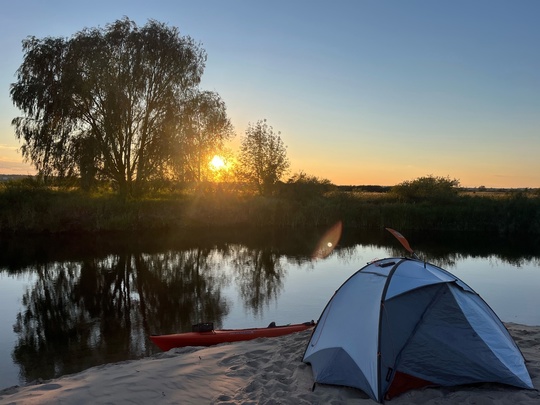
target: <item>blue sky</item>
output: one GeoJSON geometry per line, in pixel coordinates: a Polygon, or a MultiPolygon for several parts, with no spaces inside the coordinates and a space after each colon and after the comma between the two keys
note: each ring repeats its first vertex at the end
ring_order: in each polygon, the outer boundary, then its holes
{"type": "Polygon", "coordinates": [[[143,26],[151,18],[178,27],[183,35],[190,35],[207,51],[208,59],[201,88],[217,91],[225,101],[238,137],[231,147],[235,148],[249,123],[266,118],[287,145],[293,173],[301,170],[339,184],[369,184],[392,185],[426,175],[447,176],[458,179],[465,186],[508,187],[540,187],[540,2],[536,0],[500,1],[496,0],[454,1],[339,1],[275,0],[271,2],[237,1],[135,1],[95,0],[91,2],[30,0],[23,3],[0,2],[0,173],[32,173],[31,167],[23,162],[17,151],[20,145],[9,122],[21,113],[12,106],[8,90],[22,61],[21,41],[28,35],[68,37],[85,27],[102,26],[126,16],[143,26]]]}

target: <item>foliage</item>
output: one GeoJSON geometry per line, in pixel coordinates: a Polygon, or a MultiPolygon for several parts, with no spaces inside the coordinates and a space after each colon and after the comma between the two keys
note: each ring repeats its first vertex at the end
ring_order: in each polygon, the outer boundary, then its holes
{"type": "MultiPolygon", "coordinates": [[[[123,194],[128,194],[132,187],[167,172],[178,150],[172,146],[186,141],[178,137],[194,135],[192,127],[179,131],[180,122],[185,123],[186,105],[199,104],[193,100],[208,99],[215,102],[209,107],[196,110],[199,118],[208,111],[221,113],[225,110],[215,94],[198,93],[198,87],[205,66],[206,54],[190,37],[181,37],[177,28],[172,28],[151,20],[141,28],[126,17],[102,28],[84,29],[69,39],[48,37],[41,39],[30,37],[23,41],[24,60],[17,72],[17,82],[12,84],[10,94],[15,105],[25,114],[13,120],[17,137],[24,142],[21,149],[25,159],[33,162],[37,170],[46,177],[53,176],[80,175],[85,186],[90,187],[94,177],[113,180],[123,194]]],[[[204,143],[206,149],[209,141],[204,143]]]]}
{"type": "Polygon", "coordinates": [[[540,198],[536,197],[530,197],[523,192],[517,191],[519,192],[511,193],[509,197],[501,201],[500,210],[499,214],[502,219],[501,224],[504,224],[504,229],[500,230],[510,234],[517,233],[533,233],[535,229],[540,228],[540,213],[539,204],[540,198]]]}
{"type": "Polygon", "coordinates": [[[217,93],[206,91],[196,94],[185,102],[182,108],[181,120],[177,131],[181,134],[179,141],[173,145],[178,160],[172,163],[176,178],[182,181],[195,181],[199,182],[209,180],[212,174],[208,164],[214,155],[224,153],[224,143],[234,136],[233,127],[226,113],[226,107],[224,102],[217,93]]]}
{"type": "MultiPolygon", "coordinates": [[[[328,191],[310,198],[285,193],[272,196],[255,195],[227,187],[220,183],[194,183],[190,186],[171,183],[162,186],[150,196],[127,199],[121,199],[114,193],[104,190],[99,193],[83,193],[75,189],[45,186],[41,181],[27,179],[23,181],[0,183],[0,234],[13,233],[132,231],[142,232],[200,228],[213,232],[223,227],[241,227],[247,229],[270,227],[276,230],[330,226],[340,221],[348,228],[374,229],[379,230],[388,227],[400,230],[479,232],[512,237],[516,235],[540,235],[540,198],[533,193],[508,192],[504,197],[500,193],[493,196],[457,195],[451,204],[442,204],[436,201],[425,201],[421,204],[397,199],[392,193],[345,192],[333,187],[328,191]],[[199,184],[207,184],[203,191],[199,184]]],[[[285,190],[292,184],[283,184],[285,190]]],[[[295,174],[294,179],[304,176],[295,174]]]]}
{"type": "Polygon", "coordinates": [[[264,195],[272,194],[275,185],[287,171],[290,165],[286,152],[286,147],[280,137],[280,132],[275,133],[272,127],[268,125],[266,119],[258,121],[254,124],[249,123],[241,143],[239,158],[239,176],[250,183],[256,186],[259,194],[264,195]]]}
{"type": "Polygon", "coordinates": [[[336,188],[331,182],[330,180],[309,175],[302,171],[295,173],[288,179],[286,183],[281,186],[280,195],[290,198],[300,200],[306,200],[318,197],[336,188]]]}
{"type": "Polygon", "coordinates": [[[419,202],[427,201],[438,202],[446,202],[450,201],[456,197],[458,193],[459,180],[451,179],[448,177],[439,177],[429,175],[431,176],[420,177],[411,181],[405,181],[391,188],[391,193],[406,201],[419,202]]]}
{"type": "Polygon", "coordinates": [[[208,180],[219,184],[221,186],[236,184],[237,180],[235,172],[237,165],[237,159],[234,151],[229,148],[223,147],[225,148],[220,149],[218,154],[216,154],[218,162],[222,163],[222,166],[217,166],[213,163],[213,159],[210,161],[208,175],[208,180]]]}

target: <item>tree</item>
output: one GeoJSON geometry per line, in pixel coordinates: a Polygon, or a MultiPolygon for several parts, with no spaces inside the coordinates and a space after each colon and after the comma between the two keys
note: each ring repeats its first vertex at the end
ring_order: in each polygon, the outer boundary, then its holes
{"type": "Polygon", "coordinates": [[[182,120],[178,129],[179,139],[175,144],[178,149],[177,154],[179,159],[175,167],[175,171],[178,178],[184,181],[194,181],[199,182],[209,179],[209,164],[214,155],[223,151],[225,141],[229,140],[234,136],[233,127],[226,113],[226,107],[224,102],[217,93],[208,91],[195,93],[182,107],[182,120]]]}
{"type": "Polygon", "coordinates": [[[24,116],[13,119],[17,137],[24,142],[22,149],[23,156],[34,164],[37,170],[45,176],[79,174],[86,176],[96,173],[117,183],[122,195],[131,192],[133,186],[166,172],[174,159],[172,154],[174,143],[179,141],[174,131],[178,128],[182,104],[196,93],[206,63],[206,53],[189,37],[181,37],[178,30],[152,20],[140,28],[131,20],[124,18],[102,28],[84,29],[69,39],[47,37],[43,39],[30,37],[23,41],[24,60],[17,72],[17,82],[12,84],[10,92],[14,105],[24,112],[24,116]]]}
{"type": "Polygon", "coordinates": [[[286,154],[286,147],[280,137],[280,131],[276,134],[271,126],[267,124],[266,120],[260,120],[253,124],[249,123],[241,143],[239,159],[239,172],[240,176],[249,182],[254,184],[260,194],[269,194],[273,191],[273,187],[287,171],[290,165],[289,161],[286,154]]]}

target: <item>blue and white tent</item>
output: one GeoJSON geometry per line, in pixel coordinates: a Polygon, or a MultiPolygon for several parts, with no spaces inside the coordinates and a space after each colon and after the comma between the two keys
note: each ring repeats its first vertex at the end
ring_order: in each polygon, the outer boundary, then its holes
{"type": "Polygon", "coordinates": [[[411,389],[430,385],[447,386],[485,382],[492,382],[533,389],[532,383],[522,354],[502,322],[480,296],[454,275],[436,266],[419,260],[406,258],[388,258],[370,263],[350,277],[336,292],[325,308],[307,345],[303,361],[311,364],[315,382],[355,387],[364,391],[373,399],[379,402],[411,389]]]}

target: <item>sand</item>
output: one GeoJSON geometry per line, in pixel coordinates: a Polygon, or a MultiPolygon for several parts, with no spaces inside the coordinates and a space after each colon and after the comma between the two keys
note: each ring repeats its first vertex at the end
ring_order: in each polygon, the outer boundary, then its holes
{"type": "MultiPolygon", "coordinates": [[[[0,404],[200,404],[376,404],[366,394],[356,389],[318,384],[313,392],[313,379],[310,366],[300,362],[311,331],[305,331],[283,337],[220,345],[208,348],[190,348],[176,349],[147,358],[95,367],[79,373],[44,382],[8,388],[0,391],[0,404]]],[[[496,384],[485,384],[447,388],[429,388],[407,392],[387,402],[393,404],[540,404],[540,328],[515,324],[506,324],[525,357],[535,390],[524,390],[496,384]]]]}

